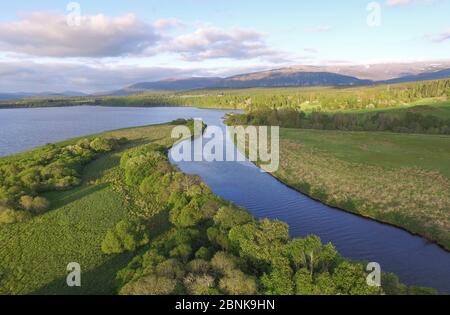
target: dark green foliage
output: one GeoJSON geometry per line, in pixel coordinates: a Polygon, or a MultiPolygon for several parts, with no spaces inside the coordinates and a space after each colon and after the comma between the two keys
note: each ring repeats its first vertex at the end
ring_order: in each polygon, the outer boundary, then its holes
{"type": "Polygon", "coordinates": [[[133,252],[139,247],[145,245],[149,242],[149,238],[145,226],[139,223],[134,221],[122,220],[112,229],[108,231],[103,241],[101,246],[102,250],[105,254],[119,254],[128,251],[133,252]]]}
{"type": "Polygon", "coordinates": [[[98,156],[98,154],[109,152],[117,148],[120,143],[124,143],[126,139],[99,138],[91,139],[85,138],[72,145],[60,146],[50,144],[42,148],[0,161],[0,205],[2,209],[0,213],[0,223],[12,223],[22,221],[34,215],[38,215],[47,211],[50,206],[50,202],[38,194],[46,192],[71,189],[81,183],[80,174],[84,166],[98,156]]]}
{"type": "Polygon", "coordinates": [[[442,118],[433,115],[426,112],[414,112],[419,106],[403,111],[377,111],[357,113],[330,113],[314,112],[307,114],[297,109],[290,108],[268,109],[261,109],[243,114],[236,114],[227,116],[227,123],[231,125],[271,125],[286,128],[320,129],[325,130],[358,131],[386,131],[404,133],[450,134],[450,119],[444,117],[442,118]]]}

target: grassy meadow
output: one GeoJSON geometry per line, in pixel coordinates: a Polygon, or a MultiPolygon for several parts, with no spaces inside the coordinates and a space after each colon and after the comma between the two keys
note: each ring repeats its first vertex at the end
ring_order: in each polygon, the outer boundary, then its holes
{"type": "MultiPolygon", "coordinates": [[[[52,207],[48,212],[21,223],[0,225],[0,255],[2,263],[0,270],[0,294],[32,294],[36,293],[51,294],[59,293],[82,294],[110,294],[116,291],[115,273],[127,265],[132,256],[125,254],[108,256],[102,253],[100,246],[107,230],[126,217],[130,211],[131,204],[126,202],[121,193],[115,190],[107,180],[109,175],[116,170],[123,150],[142,144],[155,142],[167,146],[171,144],[170,133],[171,127],[167,125],[111,131],[102,135],[116,137],[127,137],[130,141],[127,146],[119,151],[104,155],[87,165],[83,172],[82,185],[69,191],[51,192],[44,195],[51,201],[52,207]],[[81,264],[83,275],[81,288],[68,288],[65,281],[67,264],[74,261],[81,264]]],[[[154,229],[159,229],[166,226],[167,219],[162,216],[154,216],[154,229]]],[[[2,158],[0,162],[8,162],[32,153],[29,152],[10,157],[2,158]]],[[[64,141],[65,145],[75,140],[64,141]]]]}
{"type": "Polygon", "coordinates": [[[448,250],[450,246],[450,166],[447,159],[450,155],[450,137],[435,135],[417,135],[374,132],[353,132],[289,129],[281,129],[280,168],[274,175],[287,184],[325,203],[356,213],[401,227],[437,242],[448,250]]]}

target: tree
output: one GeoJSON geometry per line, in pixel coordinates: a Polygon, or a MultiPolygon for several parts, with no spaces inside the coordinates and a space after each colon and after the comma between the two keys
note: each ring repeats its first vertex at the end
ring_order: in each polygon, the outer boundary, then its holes
{"type": "Polygon", "coordinates": [[[185,271],[183,265],[176,259],[168,259],[158,264],[155,269],[155,273],[159,276],[160,276],[172,279],[181,279],[185,275],[185,271]]]}
{"type": "Polygon", "coordinates": [[[214,223],[220,227],[224,229],[228,230],[236,226],[241,225],[252,222],[254,220],[251,214],[246,211],[242,209],[231,207],[223,207],[219,209],[214,217],[214,223]]]}
{"type": "Polygon", "coordinates": [[[102,242],[101,247],[103,253],[108,254],[118,254],[123,252],[124,250],[121,242],[119,238],[116,234],[114,230],[108,230],[105,237],[102,242]]]}
{"type": "Polygon", "coordinates": [[[0,224],[10,224],[24,221],[30,217],[30,216],[27,212],[23,211],[16,211],[10,208],[0,206],[0,224]]]}
{"type": "Polygon", "coordinates": [[[238,264],[238,258],[232,255],[225,252],[217,252],[214,256],[211,261],[211,264],[215,272],[219,274],[220,275],[225,275],[230,273],[237,268],[238,264]]]}
{"type": "Polygon", "coordinates": [[[123,220],[116,224],[115,229],[108,230],[108,231],[102,243],[102,251],[106,254],[117,254],[127,251],[134,252],[137,248],[147,244],[149,240],[148,234],[145,226],[137,222],[131,221],[123,220]]]}
{"type": "Polygon", "coordinates": [[[290,266],[288,259],[283,257],[276,257],[271,266],[271,271],[268,273],[264,273],[260,280],[262,285],[264,289],[264,293],[270,295],[292,295],[294,292],[293,271],[290,266]]]}
{"type": "Polygon", "coordinates": [[[41,197],[34,197],[26,195],[21,197],[19,202],[23,209],[31,212],[35,214],[40,214],[48,210],[49,206],[49,202],[45,198],[41,197]]]}
{"type": "Polygon", "coordinates": [[[229,233],[229,238],[232,244],[232,247],[235,252],[238,252],[241,257],[247,260],[255,267],[261,270],[267,269],[267,265],[271,263],[273,259],[280,256],[286,243],[289,238],[288,227],[285,223],[278,221],[272,221],[265,219],[257,223],[250,223],[232,228],[229,233]]]}
{"type": "Polygon", "coordinates": [[[214,288],[215,284],[215,279],[212,275],[204,273],[202,274],[196,274],[190,273],[184,278],[183,283],[185,287],[188,294],[195,295],[214,295],[220,293],[214,288]]]}
{"type": "Polygon", "coordinates": [[[120,291],[120,295],[166,295],[175,294],[180,292],[179,284],[177,280],[151,274],[146,276],[145,276],[134,282],[132,282],[124,286],[120,291]]]}
{"type": "Polygon", "coordinates": [[[253,277],[245,274],[241,271],[236,269],[229,272],[221,279],[220,278],[219,287],[225,294],[232,295],[253,295],[257,293],[257,286],[256,279],[253,277]]]}
{"type": "Polygon", "coordinates": [[[310,271],[311,278],[313,277],[314,269],[318,264],[319,260],[319,255],[321,251],[322,247],[321,241],[319,237],[317,236],[309,236],[304,239],[304,251],[306,259],[306,263],[310,271]]]}
{"type": "Polygon", "coordinates": [[[295,287],[295,293],[298,295],[313,295],[315,294],[315,290],[313,282],[311,278],[309,270],[305,268],[300,268],[296,273],[294,277],[295,287]]]}
{"type": "Polygon", "coordinates": [[[341,294],[352,295],[371,295],[378,294],[382,293],[382,289],[376,287],[372,287],[368,285],[366,280],[367,274],[365,273],[362,265],[348,262],[349,261],[343,261],[334,271],[332,277],[334,283],[336,287],[337,292],[341,294]]]}

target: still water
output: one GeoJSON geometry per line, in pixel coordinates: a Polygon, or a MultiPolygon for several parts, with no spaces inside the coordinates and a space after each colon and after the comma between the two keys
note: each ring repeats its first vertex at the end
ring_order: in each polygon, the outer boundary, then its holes
{"type": "MultiPolygon", "coordinates": [[[[287,187],[249,162],[179,162],[178,167],[184,172],[201,176],[215,193],[247,209],[259,218],[278,219],[288,223],[293,237],[311,234],[319,235],[323,242],[332,242],[342,255],[351,259],[379,262],[383,270],[396,273],[404,283],[412,285],[430,286],[450,294],[450,254],[421,238],[412,235],[404,231],[331,208],[313,200],[287,187]]],[[[0,156],[15,153],[48,143],[108,130],[167,122],[179,118],[202,118],[207,125],[223,126],[222,118],[227,111],[190,108],[125,108],[87,107],[72,107],[29,109],[0,109],[0,156]]]]}

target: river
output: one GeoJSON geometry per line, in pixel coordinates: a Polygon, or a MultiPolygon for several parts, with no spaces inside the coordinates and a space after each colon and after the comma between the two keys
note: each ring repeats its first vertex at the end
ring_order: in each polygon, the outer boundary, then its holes
{"type": "MultiPolygon", "coordinates": [[[[450,293],[450,253],[420,237],[414,236],[400,229],[386,225],[329,207],[313,200],[284,185],[252,164],[247,162],[177,162],[178,167],[186,173],[199,175],[210,186],[214,193],[247,209],[258,218],[279,219],[289,224],[291,236],[298,237],[314,234],[320,236],[323,242],[332,242],[343,256],[351,259],[378,262],[384,271],[395,272],[405,284],[433,287],[443,292],[450,293]]],[[[48,143],[114,129],[167,122],[179,118],[202,118],[207,125],[224,127],[221,119],[227,111],[190,108],[138,108],[98,107],[85,106],[79,107],[44,108],[34,109],[0,109],[0,156],[15,153],[48,143]]]]}

